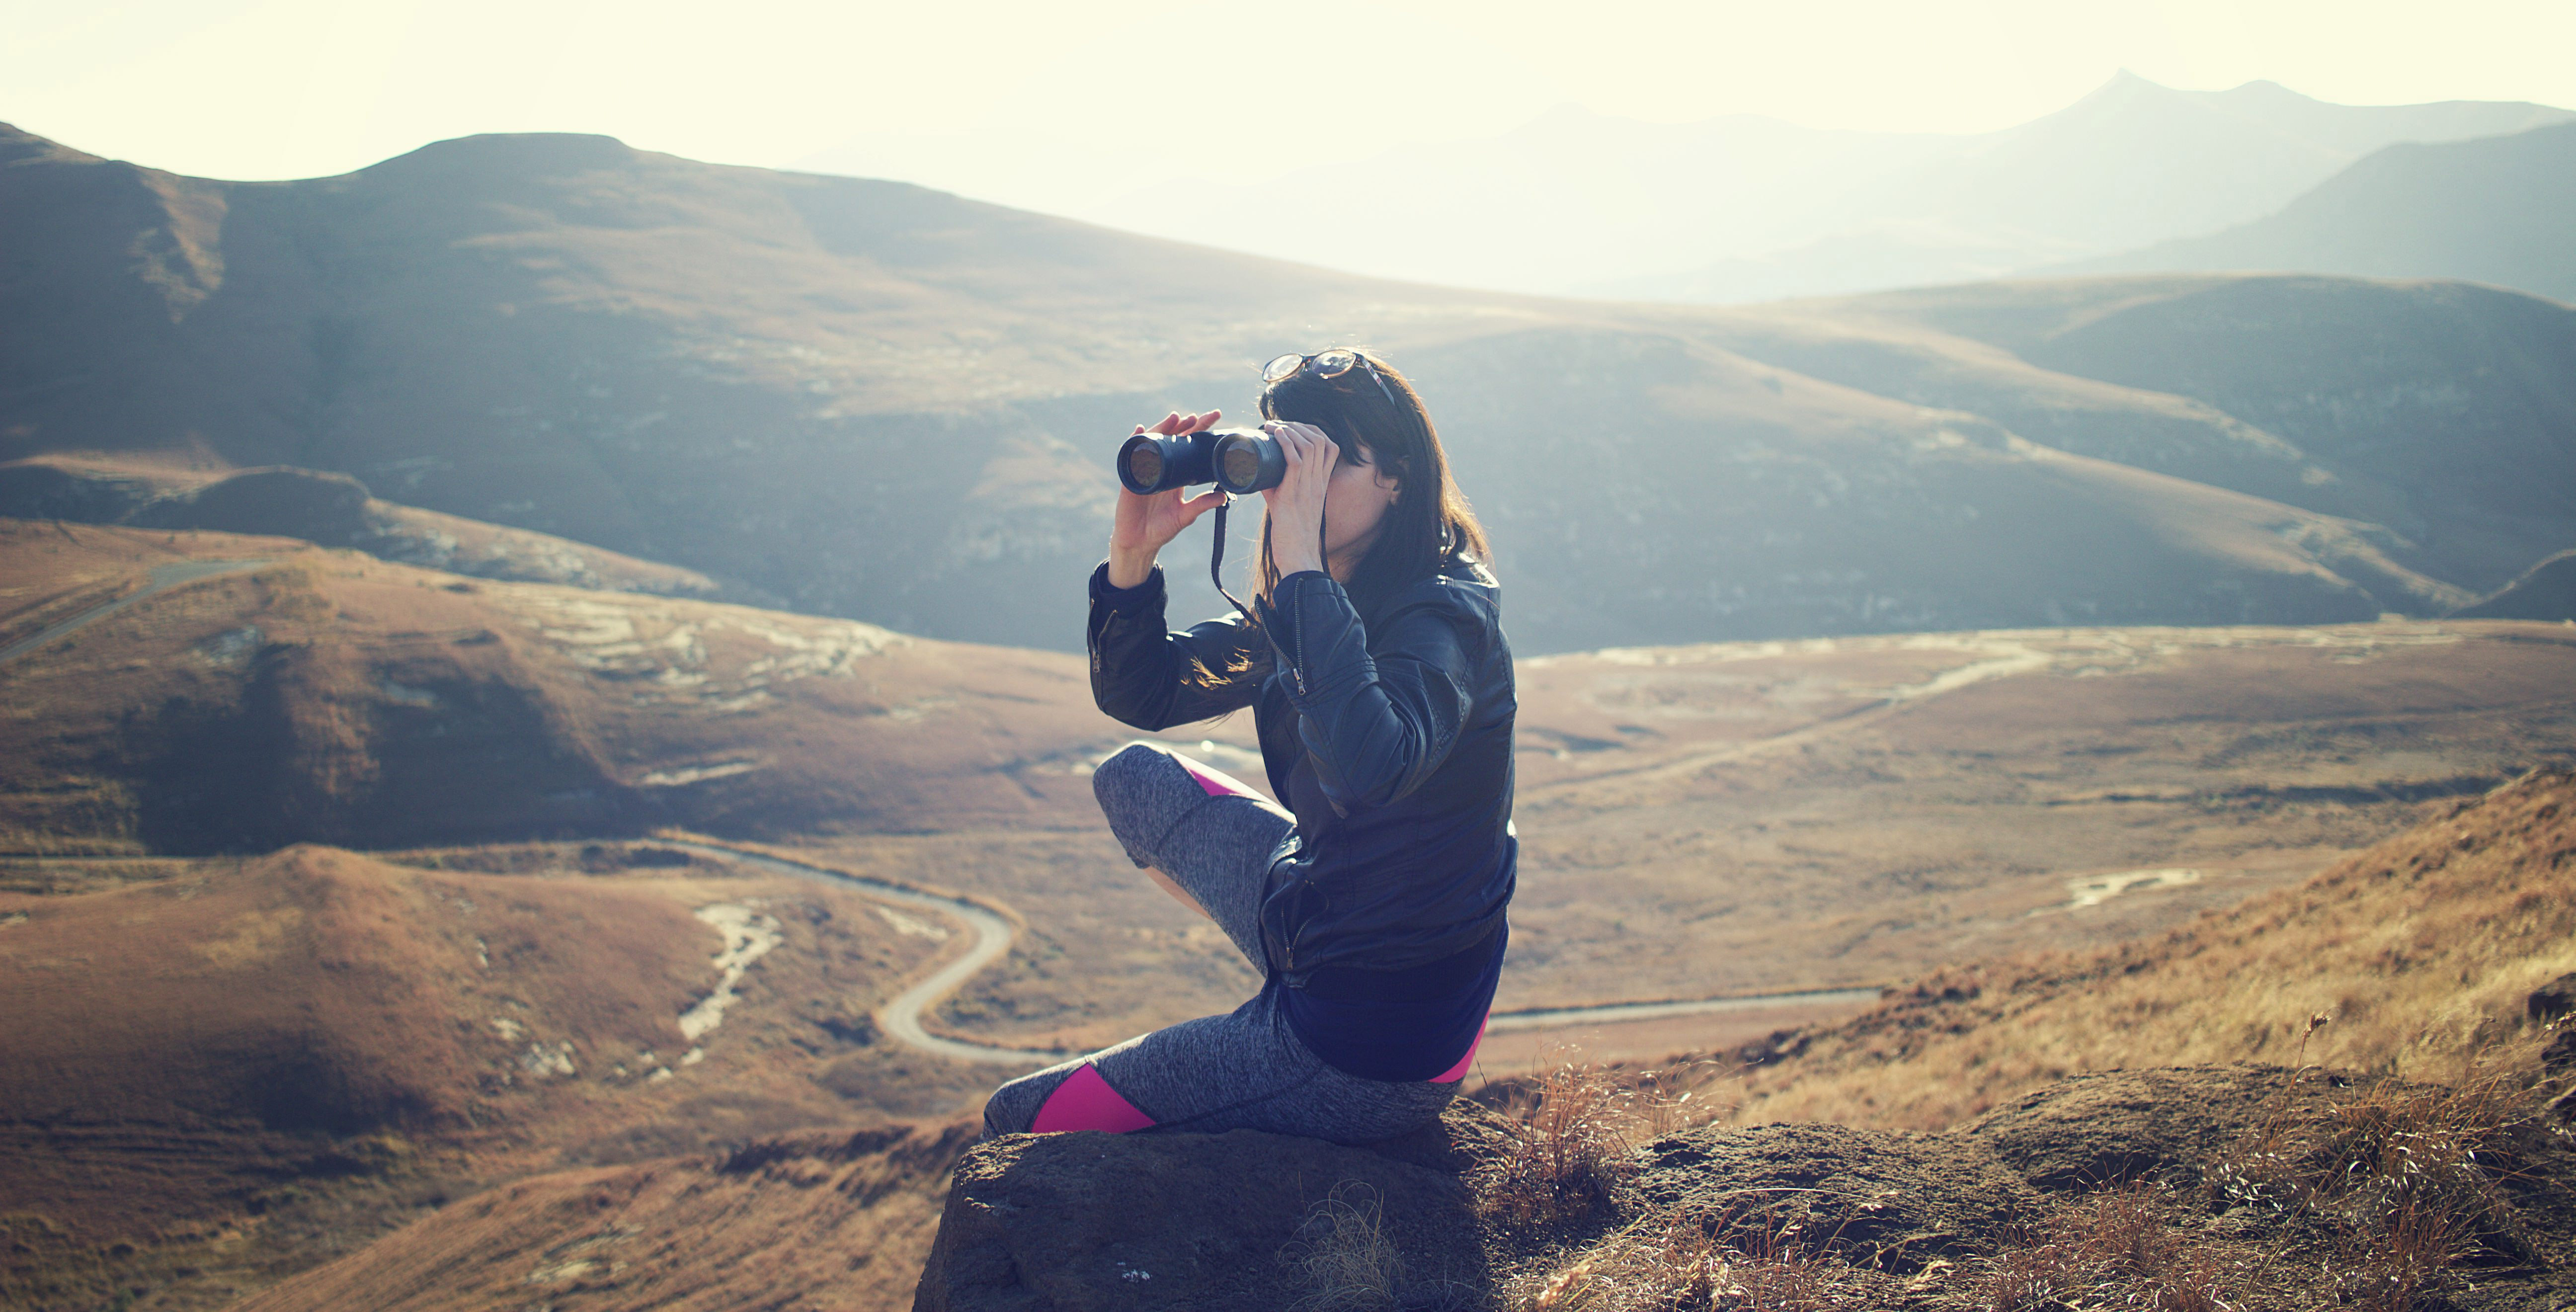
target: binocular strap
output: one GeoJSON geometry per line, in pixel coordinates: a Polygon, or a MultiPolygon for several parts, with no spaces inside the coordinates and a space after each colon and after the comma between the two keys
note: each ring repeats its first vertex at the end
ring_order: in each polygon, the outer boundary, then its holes
{"type": "Polygon", "coordinates": [[[1223,598],[1248,620],[1259,620],[1254,612],[1228,590],[1222,580],[1221,567],[1227,544],[1227,516],[1234,497],[1229,492],[1216,508],[1210,570],[1212,583],[1223,598]]]}
{"type": "MultiPolygon", "coordinates": [[[[1234,500],[1234,495],[1228,492],[1215,510],[1210,570],[1212,583],[1223,598],[1248,620],[1260,623],[1260,617],[1227,589],[1222,579],[1221,568],[1227,543],[1227,514],[1234,500]]],[[[1319,511],[1318,535],[1320,552],[1327,522],[1324,512],[1319,511]]]]}

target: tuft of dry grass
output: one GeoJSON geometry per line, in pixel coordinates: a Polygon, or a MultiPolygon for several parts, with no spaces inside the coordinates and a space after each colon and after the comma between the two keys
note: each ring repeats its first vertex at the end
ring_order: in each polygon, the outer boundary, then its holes
{"type": "Polygon", "coordinates": [[[1515,1117],[1503,1152],[1485,1168],[1476,1181],[1481,1205],[1488,1215],[1523,1224],[1541,1224],[1587,1216],[1613,1202],[1636,1172],[1634,1153],[1641,1140],[1671,1129],[1676,1106],[1659,1081],[1587,1063],[1566,1062],[1541,1075],[1525,1096],[1504,1108],[1515,1117]]]}
{"type": "Polygon", "coordinates": [[[1374,1188],[1361,1181],[1343,1181],[1310,1209],[1294,1239],[1281,1254],[1307,1292],[1295,1306],[1301,1312],[1382,1312],[1399,1307],[1406,1280],[1405,1263],[1385,1231],[1381,1199],[1374,1188]]]}

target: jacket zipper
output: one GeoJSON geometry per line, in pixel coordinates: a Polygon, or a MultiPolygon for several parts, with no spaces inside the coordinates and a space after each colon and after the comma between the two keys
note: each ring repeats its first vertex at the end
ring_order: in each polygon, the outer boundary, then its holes
{"type": "Polygon", "coordinates": [[[1307,694],[1307,684],[1304,676],[1302,642],[1302,604],[1293,597],[1290,618],[1290,644],[1291,670],[1300,698],[1307,694]]]}

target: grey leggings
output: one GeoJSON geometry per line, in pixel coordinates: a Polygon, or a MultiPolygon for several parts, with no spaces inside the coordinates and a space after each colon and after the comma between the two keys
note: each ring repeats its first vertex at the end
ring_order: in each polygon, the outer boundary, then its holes
{"type": "MultiPolygon", "coordinates": [[[[1386,1082],[1356,1077],[1325,1064],[1294,1035],[1275,1000],[1278,989],[1269,987],[1232,1012],[1183,1022],[1007,1083],[989,1098],[984,1133],[1163,1129],[1211,1132],[1247,1128],[1354,1144],[1406,1133],[1436,1117],[1463,1083],[1463,1070],[1447,1081],[1386,1082]]],[[[1160,869],[1194,897],[1254,966],[1268,975],[1257,923],[1270,854],[1295,823],[1292,816],[1243,785],[1197,762],[1140,742],[1109,758],[1094,774],[1094,789],[1114,833],[1136,864],[1160,869]]]]}

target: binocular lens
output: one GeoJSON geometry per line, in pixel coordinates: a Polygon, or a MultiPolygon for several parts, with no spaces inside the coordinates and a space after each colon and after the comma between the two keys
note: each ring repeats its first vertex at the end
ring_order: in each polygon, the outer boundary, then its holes
{"type": "Polygon", "coordinates": [[[1132,487],[1157,487],[1161,485],[1165,461],[1159,446],[1151,443],[1137,443],[1130,446],[1127,459],[1128,484],[1132,487]]]}
{"type": "Polygon", "coordinates": [[[1228,445],[1221,455],[1223,477],[1220,482],[1230,488],[1249,488],[1256,484],[1260,477],[1262,462],[1259,450],[1251,442],[1236,442],[1228,445]]]}

